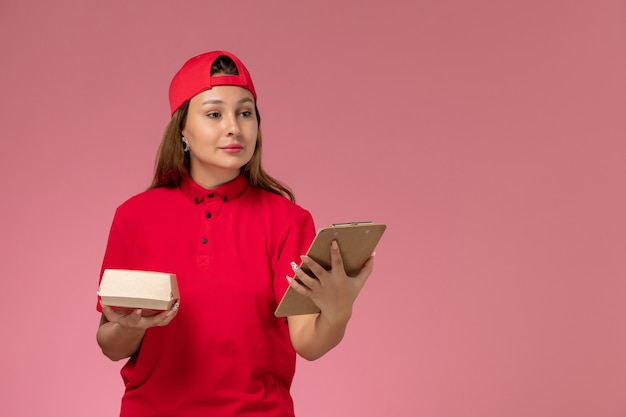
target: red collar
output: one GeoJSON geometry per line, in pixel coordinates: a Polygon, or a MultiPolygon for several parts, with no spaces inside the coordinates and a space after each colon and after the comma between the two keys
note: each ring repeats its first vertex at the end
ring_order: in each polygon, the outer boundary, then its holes
{"type": "Polygon", "coordinates": [[[249,185],[246,175],[242,173],[238,177],[227,183],[212,190],[206,189],[199,185],[190,177],[183,178],[180,187],[181,191],[192,201],[196,204],[200,204],[206,199],[210,199],[219,198],[225,201],[231,200],[240,196],[249,185]]]}

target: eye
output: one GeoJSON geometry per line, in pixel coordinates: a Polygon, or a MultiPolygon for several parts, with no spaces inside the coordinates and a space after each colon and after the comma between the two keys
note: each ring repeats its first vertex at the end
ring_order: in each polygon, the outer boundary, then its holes
{"type": "Polygon", "coordinates": [[[250,111],[243,111],[239,114],[243,117],[251,117],[253,113],[250,111]]]}
{"type": "Polygon", "coordinates": [[[219,118],[220,116],[221,115],[217,112],[210,112],[205,115],[209,118],[219,118]]]}

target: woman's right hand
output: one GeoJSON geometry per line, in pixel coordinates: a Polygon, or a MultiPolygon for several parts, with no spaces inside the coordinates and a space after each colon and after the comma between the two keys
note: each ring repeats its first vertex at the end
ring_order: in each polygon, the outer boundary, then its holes
{"type": "Polygon", "coordinates": [[[113,308],[102,304],[102,312],[108,322],[116,323],[120,326],[124,328],[139,330],[144,330],[151,327],[164,326],[168,325],[177,314],[178,310],[179,302],[176,302],[173,307],[169,310],[158,312],[151,310],[124,308],[113,308]]]}

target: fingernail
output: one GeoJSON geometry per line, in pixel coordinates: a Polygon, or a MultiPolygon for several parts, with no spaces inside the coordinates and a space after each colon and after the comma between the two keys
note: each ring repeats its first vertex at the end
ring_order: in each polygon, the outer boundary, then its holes
{"type": "Polygon", "coordinates": [[[336,250],[338,249],[338,245],[336,241],[334,239],[331,244],[332,249],[336,250]]]}
{"type": "Polygon", "coordinates": [[[293,278],[292,278],[288,276],[285,277],[289,284],[291,284],[293,282],[293,278]]]}
{"type": "Polygon", "coordinates": [[[294,262],[291,262],[291,267],[294,272],[297,272],[299,270],[299,266],[294,262]]]}
{"type": "Polygon", "coordinates": [[[171,310],[175,312],[178,310],[179,306],[179,302],[177,301],[176,301],[171,310]]]}

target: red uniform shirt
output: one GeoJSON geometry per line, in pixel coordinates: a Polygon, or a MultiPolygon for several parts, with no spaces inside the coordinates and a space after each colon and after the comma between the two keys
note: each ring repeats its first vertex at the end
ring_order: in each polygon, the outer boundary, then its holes
{"type": "Polygon", "coordinates": [[[121,372],[126,387],[121,406],[121,417],[276,416],[293,416],[293,405],[289,391],[295,368],[295,354],[284,318],[277,318],[272,314],[287,287],[285,276],[292,273],[289,264],[306,251],[315,233],[310,213],[281,196],[251,186],[243,175],[216,190],[206,190],[188,178],[176,189],[161,188],[151,189],[128,200],[116,210],[102,267],[172,272],[177,275],[180,294],[180,310],[168,326],[147,329],[139,352],[131,357],[121,372]]]}

